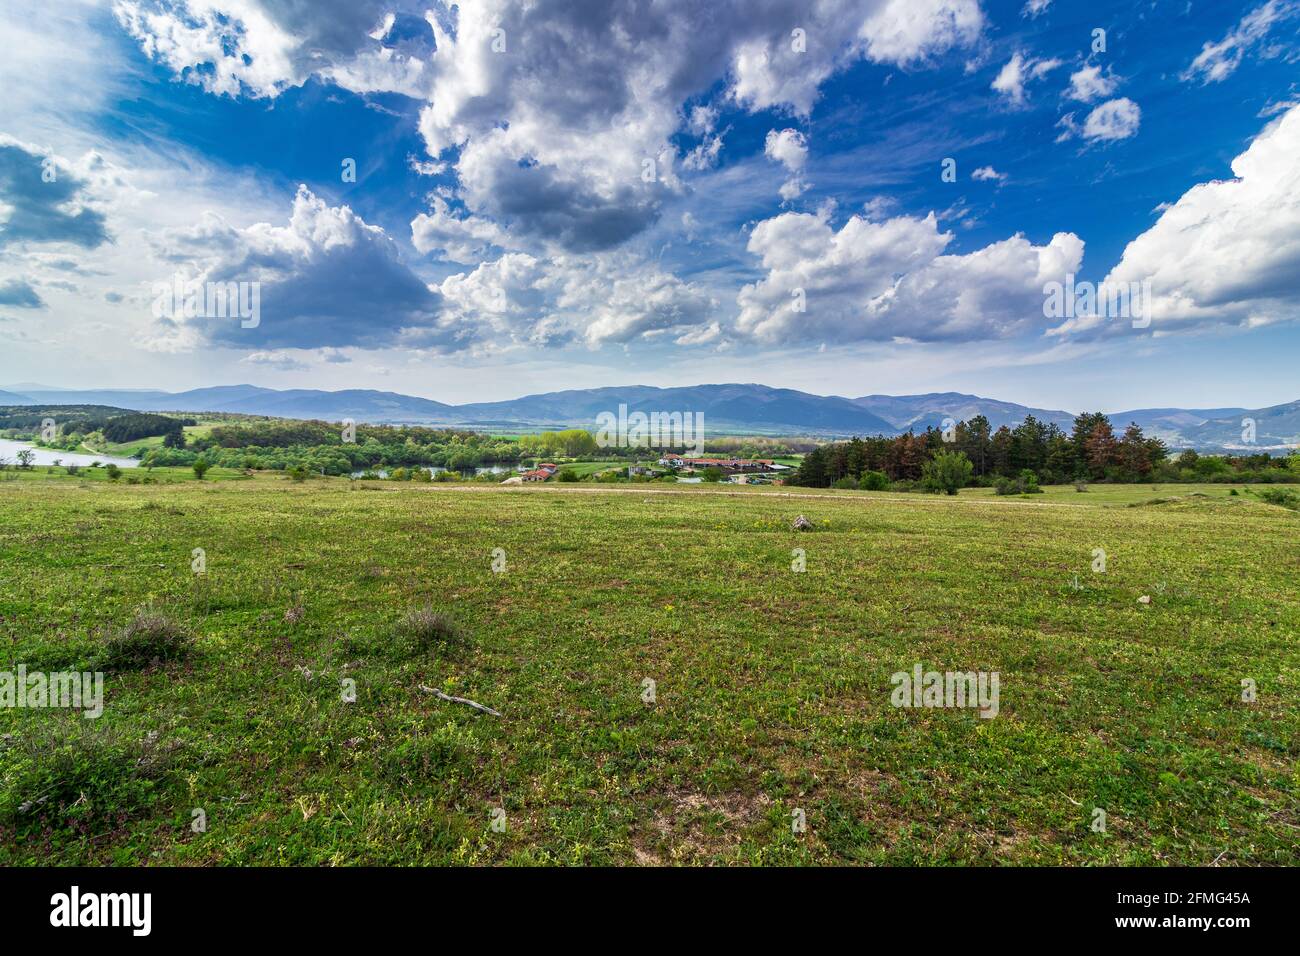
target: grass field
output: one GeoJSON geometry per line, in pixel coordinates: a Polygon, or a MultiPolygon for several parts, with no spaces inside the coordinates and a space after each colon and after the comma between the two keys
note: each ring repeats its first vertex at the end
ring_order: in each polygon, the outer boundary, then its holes
{"type": "Polygon", "coordinates": [[[1300,861],[1300,515],[1215,486],[1065,488],[1030,497],[938,496],[671,485],[502,487],[257,479],[137,485],[39,476],[0,484],[0,627],[7,669],[106,671],[104,714],[95,721],[61,710],[0,709],[0,863],[243,864],[806,864],[1295,864],[1300,861]],[[895,709],[890,675],[923,668],[1000,673],[1000,713],[987,720],[966,709],[895,709]],[[130,662],[109,641],[143,605],[163,612],[192,635],[187,650],[169,662],[130,662]],[[450,613],[464,632],[423,646],[400,626],[404,615],[427,604],[450,613]],[[422,684],[499,710],[497,718],[422,691],[422,684]],[[205,549],[206,575],[191,572],[193,548],[205,549]],[[1106,832],[1092,832],[1093,808],[1106,810],[1106,832]],[[1255,681],[1258,700],[1242,702],[1242,679],[1255,681]],[[805,550],[806,572],[792,571],[792,548],[805,550]],[[1095,548],[1106,551],[1106,573],[1091,570],[1095,548]],[[793,811],[805,812],[807,832],[792,833],[793,811]],[[491,829],[493,809],[504,809],[505,832],[491,829]],[[356,701],[343,701],[342,681],[355,681],[356,701]],[[815,529],[790,530],[801,513],[815,529]]]}

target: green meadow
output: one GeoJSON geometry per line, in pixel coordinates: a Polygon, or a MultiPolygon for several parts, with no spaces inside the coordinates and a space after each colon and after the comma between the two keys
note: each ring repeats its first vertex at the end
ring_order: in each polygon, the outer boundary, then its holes
{"type": "Polygon", "coordinates": [[[909,865],[1016,864],[1293,865],[1300,862],[1300,514],[1223,485],[1095,486],[1013,498],[973,489],[954,497],[736,486],[411,484],[210,473],[206,482],[158,469],[156,485],[47,474],[41,469],[0,485],[0,670],[103,672],[103,716],[56,708],[0,708],[0,864],[534,864],[909,865]],[[1000,710],[989,720],[969,708],[895,708],[891,674],[923,670],[997,672],[1000,710]],[[446,697],[467,698],[499,712],[497,717],[446,697]]]}

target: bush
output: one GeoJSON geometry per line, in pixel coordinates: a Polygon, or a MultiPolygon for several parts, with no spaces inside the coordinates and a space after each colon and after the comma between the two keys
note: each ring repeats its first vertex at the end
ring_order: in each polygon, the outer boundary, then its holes
{"type": "Polygon", "coordinates": [[[883,491],[888,489],[890,484],[888,477],[884,472],[868,470],[862,474],[859,484],[860,490],[873,491],[883,491]]]}
{"type": "Polygon", "coordinates": [[[847,490],[856,490],[859,484],[857,480],[850,476],[846,476],[836,480],[831,486],[836,489],[847,490]]]}
{"type": "Polygon", "coordinates": [[[109,463],[106,468],[106,474],[109,479],[116,481],[122,476],[122,469],[114,463],[109,463]]]}
{"type": "Polygon", "coordinates": [[[154,663],[181,659],[188,652],[191,640],[184,627],[160,611],[142,609],[137,611],[130,622],[106,642],[98,664],[106,669],[117,670],[144,667],[154,663]]]}
{"type": "Polygon", "coordinates": [[[1292,488],[1268,488],[1254,493],[1261,499],[1268,503],[1293,510],[1300,510],[1300,495],[1292,488]]]}
{"type": "Polygon", "coordinates": [[[571,469],[561,469],[556,476],[558,482],[576,482],[581,479],[577,472],[571,469]]]}
{"type": "Polygon", "coordinates": [[[307,468],[303,465],[299,464],[286,469],[286,473],[294,482],[304,482],[309,474],[307,468]]]}
{"type": "Polygon", "coordinates": [[[21,830],[30,827],[46,831],[42,838],[48,839],[48,828],[66,826],[81,830],[90,824],[101,825],[105,820],[119,826],[123,817],[143,811],[156,797],[157,782],[169,771],[175,749],[157,741],[152,735],[141,739],[96,726],[100,722],[78,719],[42,728],[7,745],[0,766],[0,821],[21,830]]]}
{"type": "Polygon", "coordinates": [[[942,492],[948,495],[956,495],[959,489],[966,486],[970,481],[973,470],[973,464],[963,452],[939,452],[922,465],[922,487],[936,493],[942,492]]]}
{"type": "Polygon", "coordinates": [[[1003,495],[1036,494],[1043,493],[1038,484],[1038,477],[1032,470],[1023,469],[1017,478],[1013,479],[1001,476],[997,479],[994,486],[996,494],[1003,495]]]}
{"type": "Polygon", "coordinates": [[[426,650],[436,645],[452,646],[466,644],[469,636],[448,614],[435,610],[430,604],[408,612],[398,623],[396,633],[397,637],[412,643],[421,650],[426,650]]]}
{"type": "Polygon", "coordinates": [[[1076,492],[1084,493],[1089,491],[1089,489],[1087,481],[1081,480],[1075,482],[1074,485],[1076,492]]]}
{"type": "Polygon", "coordinates": [[[204,457],[198,457],[191,466],[197,480],[203,480],[204,476],[211,467],[210,463],[204,457]]]}

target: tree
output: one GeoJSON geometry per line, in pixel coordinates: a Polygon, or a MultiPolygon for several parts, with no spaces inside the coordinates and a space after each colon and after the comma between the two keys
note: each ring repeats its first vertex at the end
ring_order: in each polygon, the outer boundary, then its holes
{"type": "Polygon", "coordinates": [[[186,438],[183,429],[178,422],[175,427],[164,435],[163,442],[163,446],[167,448],[184,449],[186,444],[186,438]]]}
{"type": "Polygon", "coordinates": [[[114,463],[109,463],[106,467],[106,474],[109,479],[115,481],[119,479],[122,473],[122,471],[120,467],[114,463]]]}
{"type": "Polygon", "coordinates": [[[940,452],[922,466],[922,484],[926,488],[937,493],[941,491],[949,495],[956,495],[959,489],[966,486],[969,482],[973,472],[973,464],[963,452],[940,452]]]}
{"type": "Polygon", "coordinates": [[[702,470],[701,477],[704,482],[720,482],[724,476],[723,470],[715,466],[708,466],[702,470]]]}
{"type": "Polygon", "coordinates": [[[31,449],[21,449],[17,455],[17,460],[20,468],[24,469],[28,469],[32,468],[33,463],[35,456],[35,452],[31,449]]]}
{"type": "Polygon", "coordinates": [[[1116,453],[1119,464],[1129,478],[1136,480],[1144,478],[1152,472],[1151,448],[1143,435],[1141,427],[1135,423],[1131,423],[1118,443],[1116,453]]]}
{"type": "Polygon", "coordinates": [[[209,462],[204,458],[200,457],[195,460],[192,465],[192,469],[197,479],[201,481],[211,466],[209,462]]]}

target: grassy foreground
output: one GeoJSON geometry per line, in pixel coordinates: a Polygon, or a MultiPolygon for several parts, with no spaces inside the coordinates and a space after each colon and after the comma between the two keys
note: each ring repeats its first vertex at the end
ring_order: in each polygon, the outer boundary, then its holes
{"type": "Polygon", "coordinates": [[[1052,490],[1033,499],[928,496],[669,486],[502,488],[259,479],[145,486],[36,479],[0,484],[0,670],[106,670],[104,716],[91,721],[69,711],[0,709],[0,863],[236,864],[1015,863],[1295,864],[1300,861],[1300,514],[1214,488],[1052,490]],[[971,710],[892,708],[890,674],[923,668],[1000,673],[1000,714],[986,721],[971,710]],[[193,637],[177,659],[142,666],[107,649],[140,606],[163,612],[193,637]],[[399,626],[404,615],[427,604],[451,614],[464,634],[422,644],[399,626]],[[497,718],[420,690],[422,684],[500,710],[497,718]],[[205,549],[207,574],[191,572],[193,548],[205,549]],[[1090,830],[1094,807],[1106,810],[1106,833],[1090,830]],[[1092,572],[1094,548],[1106,550],[1107,572],[1092,572]],[[1257,702],[1241,702],[1245,678],[1256,682],[1257,702]],[[806,572],[792,571],[794,548],[806,551],[806,572]],[[791,832],[796,808],[806,815],[806,833],[791,832]],[[491,828],[493,808],[504,809],[504,833],[491,828]],[[356,702],[343,701],[342,681],[355,681],[356,702]],[[492,571],[496,548],[504,549],[505,573],[492,571]],[[803,513],[815,530],[790,530],[803,513]]]}

